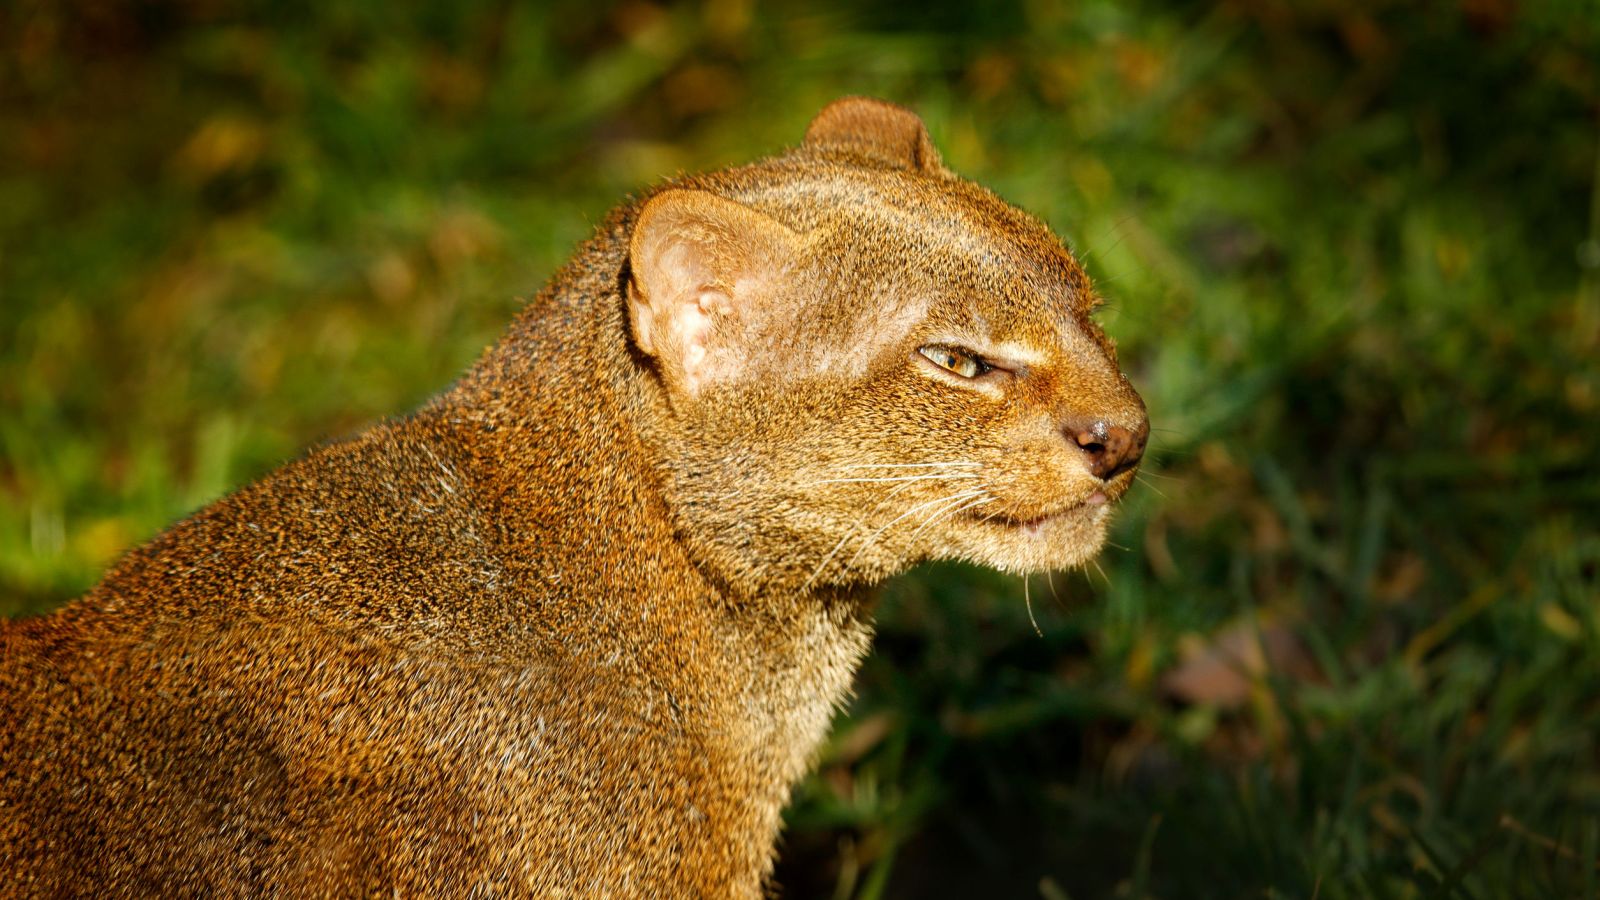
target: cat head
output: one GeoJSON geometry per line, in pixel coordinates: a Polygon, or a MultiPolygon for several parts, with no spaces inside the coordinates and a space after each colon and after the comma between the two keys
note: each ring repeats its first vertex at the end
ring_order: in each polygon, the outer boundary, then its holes
{"type": "Polygon", "coordinates": [[[702,558],[730,583],[749,589],[873,582],[924,559],[962,559],[1018,573],[1070,567],[1087,561],[1104,543],[1110,509],[1132,482],[1149,430],[1143,403],[1117,365],[1115,347],[1089,316],[1099,301],[1082,267],[1043,224],[945,168],[921,121],[909,110],[876,100],[849,97],[823,109],[796,150],[762,163],[669,183],[645,199],[632,222],[625,302],[630,336],[664,409],[651,432],[680,529],[702,558]]]}

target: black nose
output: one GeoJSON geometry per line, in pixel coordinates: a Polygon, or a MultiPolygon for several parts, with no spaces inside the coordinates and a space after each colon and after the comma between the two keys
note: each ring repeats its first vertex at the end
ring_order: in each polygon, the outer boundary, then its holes
{"type": "Polygon", "coordinates": [[[1067,435],[1086,455],[1091,473],[1106,481],[1135,466],[1142,457],[1148,437],[1148,421],[1141,421],[1137,429],[1131,429],[1102,420],[1068,424],[1065,429],[1067,435]]]}

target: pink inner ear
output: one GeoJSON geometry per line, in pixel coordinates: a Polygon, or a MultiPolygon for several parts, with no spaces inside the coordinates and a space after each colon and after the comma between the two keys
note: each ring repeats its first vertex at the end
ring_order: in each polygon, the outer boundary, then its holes
{"type": "Polygon", "coordinates": [[[697,305],[700,311],[708,315],[715,315],[724,316],[733,313],[733,304],[731,299],[727,294],[720,291],[702,291],[699,295],[697,305]]]}
{"type": "Polygon", "coordinates": [[[681,376],[685,389],[693,395],[708,378],[708,344],[714,324],[712,316],[729,307],[725,296],[704,292],[699,295],[698,302],[682,302],[674,304],[671,314],[672,339],[676,346],[681,376]],[[722,303],[707,303],[707,297],[722,297],[722,303]]]}
{"type": "Polygon", "coordinates": [[[715,317],[726,315],[732,311],[731,300],[724,292],[707,289],[714,276],[706,257],[713,251],[701,241],[678,239],[674,236],[667,239],[673,242],[656,256],[655,296],[651,302],[656,326],[665,332],[662,336],[670,345],[684,388],[694,394],[705,380],[709,345],[715,317]]]}
{"type": "Polygon", "coordinates": [[[702,242],[669,235],[667,247],[651,247],[653,259],[641,260],[642,274],[647,285],[647,299],[635,298],[634,324],[641,349],[662,359],[663,363],[674,368],[681,387],[692,395],[715,376],[716,357],[711,351],[712,336],[718,319],[734,316],[734,299],[725,291],[711,288],[708,284],[714,277],[706,257],[714,251],[702,242]]]}
{"type": "Polygon", "coordinates": [[[797,255],[801,238],[782,224],[749,207],[709,193],[691,190],[666,190],[646,203],[635,226],[631,250],[636,291],[630,293],[630,319],[638,348],[657,359],[664,378],[671,387],[694,395],[707,382],[733,377],[749,361],[751,348],[744,346],[742,336],[751,320],[761,318],[765,286],[797,255]]]}

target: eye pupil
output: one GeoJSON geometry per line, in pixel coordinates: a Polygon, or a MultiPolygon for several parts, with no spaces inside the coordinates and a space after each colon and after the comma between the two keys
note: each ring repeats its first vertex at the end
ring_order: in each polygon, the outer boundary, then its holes
{"type": "Polygon", "coordinates": [[[964,378],[974,378],[993,368],[972,354],[955,348],[934,345],[920,348],[919,352],[926,358],[943,369],[964,378]]]}

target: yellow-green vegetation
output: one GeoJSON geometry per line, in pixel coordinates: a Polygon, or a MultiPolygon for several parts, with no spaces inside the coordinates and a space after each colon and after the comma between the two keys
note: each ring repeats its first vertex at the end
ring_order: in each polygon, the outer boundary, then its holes
{"type": "Polygon", "coordinates": [[[25,1],[0,15],[0,613],[35,613],[73,597],[131,544],[312,444],[409,408],[460,372],[616,199],[663,176],[748,159],[794,142],[822,104],[844,93],[873,93],[917,108],[951,166],[1044,217],[1071,242],[1112,302],[1101,317],[1152,410],[1154,449],[1105,557],[1087,572],[1023,582],[955,567],[922,570],[889,591],[857,701],[791,812],[779,878],[792,897],[1600,897],[1600,9],[1591,0],[1302,3],[930,2],[865,11],[847,2],[543,3],[256,2],[57,4],[25,1]]]}

